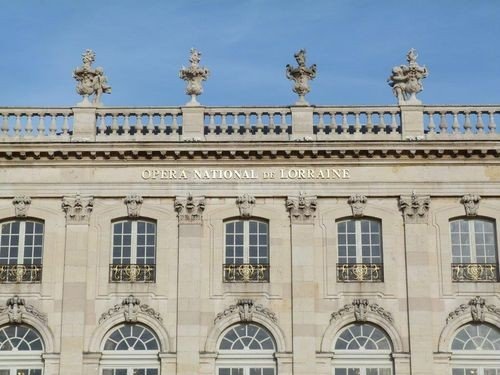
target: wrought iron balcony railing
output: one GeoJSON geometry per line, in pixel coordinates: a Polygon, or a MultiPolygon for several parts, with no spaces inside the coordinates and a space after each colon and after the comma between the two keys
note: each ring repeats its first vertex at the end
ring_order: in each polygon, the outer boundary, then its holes
{"type": "Polygon", "coordinates": [[[375,263],[337,263],[337,281],[342,282],[383,282],[383,264],[375,263]]]}
{"type": "Polygon", "coordinates": [[[269,264],[246,264],[224,264],[223,266],[224,282],[269,282],[269,278],[270,268],[269,264]]]}
{"type": "Polygon", "coordinates": [[[0,283],[40,283],[42,276],[42,265],[20,264],[2,264],[0,267],[0,283]]]}
{"type": "Polygon", "coordinates": [[[155,282],[156,276],[156,265],[152,264],[110,264],[109,270],[109,274],[110,282],[146,282],[148,283],[155,282]]]}
{"type": "Polygon", "coordinates": [[[498,269],[497,264],[493,263],[454,263],[451,265],[452,271],[452,282],[494,282],[498,281],[498,269]]]}

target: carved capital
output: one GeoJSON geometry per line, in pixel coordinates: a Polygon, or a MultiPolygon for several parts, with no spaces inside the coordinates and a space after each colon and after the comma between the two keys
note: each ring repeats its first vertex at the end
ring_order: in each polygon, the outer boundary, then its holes
{"type": "Polygon", "coordinates": [[[460,202],[464,205],[465,211],[467,216],[476,216],[479,208],[479,204],[481,200],[481,198],[479,195],[467,194],[461,198],[460,202]]]}
{"type": "Polygon", "coordinates": [[[253,321],[255,314],[259,314],[270,320],[275,323],[277,323],[277,318],[275,313],[261,305],[256,303],[251,299],[239,299],[236,304],[230,306],[222,312],[217,315],[214,321],[216,323],[226,317],[233,314],[239,314],[240,321],[245,322],[249,322],[253,321]]]}
{"type": "Polygon", "coordinates": [[[286,202],[286,206],[289,212],[291,221],[293,223],[299,224],[302,223],[313,223],[317,206],[317,200],[316,196],[311,196],[307,197],[301,192],[298,197],[289,197],[286,202]]]}
{"type": "Polygon", "coordinates": [[[351,314],[353,315],[356,321],[363,322],[367,320],[367,313],[373,313],[378,315],[382,318],[392,323],[394,320],[392,314],[377,304],[376,303],[370,304],[367,299],[353,299],[352,303],[347,305],[335,312],[331,314],[331,319],[330,321],[339,319],[346,315],[351,314]]]}
{"type": "Polygon", "coordinates": [[[431,200],[429,196],[418,196],[413,192],[410,197],[400,197],[399,206],[403,214],[404,218],[406,224],[428,224],[428,214],[430,206],[431,200]]]}
{"type": "Polygon", "coordinates": [[[243,218],[248,218],[252,216],[253,208],[255,205],[255,201],[256,203],[255,197],[248,195],[250,194],[245,194],[241,196],[240,196],[236,199],[236,203],[238,207],[240,212],[240,216],[243,218]]]}
{"type": "Polygon", "coordinates": [[[14,205],[15,212],[15,216],[18,217],[26,217],[27,215],[28,210],[31,204],[31,198],[27,196],[17,196],[12,200],[12,204],[14,205]]]}
{"type": "Polygon", "coordinates": [[[82,197],[78,194],[74,197],[64,197],[62,203],[62,208],[66,215],[67,224],[88,224],[93,207],[94,202],[92,197],[82,197]]]}
{"type": "Polygon", "coordinates": [[[356,195],[351,195],[348,199],[348,203],[351,207],[353,216],[356,217],[362,217],[364,214],[364,210],[366,206],[367,201],[367,197],[363,195],[355,194],[356,195]]]}
{"type": "Polygon", "coordinates": [[[24,322],[25,315],[29,315],[34,318],[46,325],[47,323],[47,319],[46,315],[38,310],[33,306],[26,303],[24,299],[16,295],[6,301],[5,307],[0,307],[0,314],[7,314],[10,323],[15,324],[20,324],[24,322]]]}
{"type": "Polygon", "coordinates": [[[119,314],[123,314],[124,321],[129,322],[137,322],[140,314],[143,314],[157,320],[161,323],[162,319],[159,313],[157,312],[147,304],[141,304],[140,300],[132,295],[130,295],[123,299],[121,304],[117,304],[112,307],[102,314],[99,320],[99,324],[101,324],[108,319],[119,314]]]}
{"type": "Polygon", "coordinates": [[[140,212],[143,201],[142,197],[136,194],[135,194],[127,196],[124,200],[124,202],[127,208],[127,212],[128,216],[132,218],[136,218],[140,216],[140,212]]]}
{"type": "Polygon", "coordinates": [[[203,212],[205,208],[205,197],[193,197],[190,193],[187,198],[178,198],[175,200],[174,207],[178,215],[179,223],[184,224],[201,224],[203,217],[203,212]]]}

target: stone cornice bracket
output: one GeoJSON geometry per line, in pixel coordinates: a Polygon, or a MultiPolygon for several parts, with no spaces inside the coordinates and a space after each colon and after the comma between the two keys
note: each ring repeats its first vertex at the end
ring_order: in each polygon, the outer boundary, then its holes
{"type": "Polygon", "coordinates": [[[254,196],[250,196],[249,194],[245,194],[241,196],[239,196],[236,200],[236,204],[238,207],[240,212],[240,216],[243,218],[248,218],[252,216],[253,208],[255,206],[256,200],[254,196]]]}
{"type": "Polygon", "coordinates": [[[180,224],[201,224],[203,217],[203,212],[205,208],[205,197],[194,197],[190,194],[185,198],[176,198],[174,205],[175,210],[178,215],[178,219],[180,224]]]}
{"type": "Polygon", "coordinates": [[[272,322],[277,323],[277,318],[275,313],[261,305],[256,303],[251,299],[239,299],[235,305],[231,305],[222,312],[217,315],[214,321],[216,323],[221,320],[230,315],[235,314],[239,314],[240,321],[245,322],[250,322],[254,320],[254,314],[259,314],[267,319],[271,320],[272,322]]]}
{"type": "Polygon", "coordinates": [[[500,318],[500,308],[498,308],[494,305],[490,304],[490,305],[487,304],[485,299],[479,296],[477,296],[469,300],[468,304],[462,304],[458,306],[455,310],[450,313],[446,319],[446,324],[448,324],[453,320],[465,314],[470,314],[471,320],[474,322],[485,322],[485,313],[490,313],[494,315],[498,318],[500,318]]]}
{"type": "Polygon", "coordinates": [[[363,195],[357,194],[353,195],[351,195],[348,199],[348,203],[351,207],[352,211],[352,215],[355,217],[362,217],[364,214],[364,210],[366,206],[367,202],[367,197],[363,195]]]}
{"type": "Polygon", "coordinates": [[[130,295],[122,300],[121,304],[117,304],[103,313],[99,319],[98,323],[101,324],[108,319],[117,315],[123,314],[124,322],[137,322],[140,314],[144,314],[162,323],[162,319],[159,313],[157,312],[147,304],[141,304],[140,300],[132,295],[130,295]]]}
{"type": "Polygon", "coordinates": [[[478,211],[481,198],[479,195],[469,194],[467,194],[462,197],[460,201],[464,206],[466,214],[466,216],[476,216],[478,211]]]}
{"type": "Polygon", "coordinates": [[[74,197],[63,197],[62,208],[66,215],[67,224],[88,224],[93,207],[94,201],[92,197],[82,197],[78,194],[74,197]]]}
{"type": "Polygon", "coordinates": [[[405,224],[428,224],[428,215],[431,201],[430,196],[417,196],[414,191],[410,197],[406,196],[401,196],[399,200],[399,207],[403,214],[405,224]]]}
{"type": "Polygon", "coordinates": [[[305,196],[301,191],[298,197],[288,197],[286,203],[286,207],[290,215],[290,219],[293,224],[309,224],[314,222],[315,214],[317,206],[317,196],[305,196]]]}
{"type": "Polygon", "coordinates": [[[31,198],[27,196],[18,196],[13,198],[12,203],[14,206],[15,212],[15,216],[18,217],[26,217],[28,211],[31,204],[31,198]]]}
{"type": "Polygon", "coordinates": [[[0,308],[0,314],[7,314],[9,322],[13,324],[20,324],[25,322],[25,315],[29,315],[43,323],[45,325],[47,325],[47,316],[43,313],[38,310],[33,306],[25,303],[25,300],[16,295],[7,300],[5,306],[0,308]]]}
{"type": "Polygon", "coordinates": [[[375,313],[384,319],[392,323],[394,319],[391,313],[387,311],[376,303],[372,304],[371,305],[367,299],[353,299],[352,303],[347,305],[335,312],[331,314],[330,322],[341,318],[346,315],[351,314],[353,315],[355,320],[359,322],[363,322],[367,321],[367,312],[375,313]]]}
{"type": "Polygon", "coordinates": [[[128,217],[132,218],[136,218],[140,216],[140,212],[142,205],[143,201],[142,197],[136,194],[134,194],[127,196],[124,200],[124,202],[127,208],[127,211],[128,217]]]}

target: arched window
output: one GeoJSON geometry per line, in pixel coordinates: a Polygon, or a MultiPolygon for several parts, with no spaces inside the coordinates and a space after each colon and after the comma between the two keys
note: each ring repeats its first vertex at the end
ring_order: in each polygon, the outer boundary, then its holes
{"type": "Polygon", "coordinates": [[[25,282],[40,282],[42,274],[43,244],[44,226],[42,222],[30,220],[16,220],[0,223],[0,282],[12,282],[16,283],[25,282]]]}
{"type": "Polygon", "coordinates": [[[276,366],[274,356],[276,349],[275,341],[270,333],[263,327],[253,324],[238,324],[225,332],[220,341],[217,362],[217,375],[276,375],[276,366]]]}
{"type": "Polygon", "coordinates": [[[500,330],[496,327],[486,324],[467,324],[458,330],[451,344],[452,356],[452,375],[500,375],[500,330]]]}
{"type": "Polygon", "coordinates": [[[159,341],[155,334],[146,326],[139,324],[124,324],[114,328],[104,341],[102,349],[101,370],[101,375],[159,375],[160,371],[160,366],[158,356],[160,349],[159,341]]]}
{"type": "Polygon", "coordinates": [[[156,258],[156,223],[144,220],[125,220],[113,223],[113,232],[112,259],[110,267],[110,281],[115,282],[155,282],[156,258]]]}
{"type": "Polygon", "coordinates": [[[269,282],[269,234],[268,223],[264,221],[251,219],[253,220],[238,220],[230,221],[225,223],[225,252],[224,275],[224,281],[229,282],[269,282]]]}
{"type": "Polygon", "coordinates": [[[365,219],[350,219],[337,222],[338,253],[337,272],[337,280],[341,282],[379,282],[383,281],[383,258],[382,243],[381,224],[379,220],[363,218],[365,219]]]}
{"type": "Polygon", "coordinates": [[[41,375],[43,371],[42,355],[44,348],[43,342],[37,331],[30,327],[25,325],[8,325],[0,328],[0,375],[41,375]]]}
{"type": "Polygon", "coordinates": [[[496,239],[495,222],[491,220],[479,219],[470,219],[462,218],[450,222],[450,227],[452,250],[452,278],[454,282],[481,281],[497,281],[498,277],[497,241],[496,239]]]}
{"type": "Polygon", "coordinates": [[[376,326],[369,324],[353,324],[343,329],[338,336],[335,342],[334,349],[335,353],[334,370],[334,375],[391,375],[393,366],[391,358],[392,349],[390,340],[386,333],[376,326]]]}

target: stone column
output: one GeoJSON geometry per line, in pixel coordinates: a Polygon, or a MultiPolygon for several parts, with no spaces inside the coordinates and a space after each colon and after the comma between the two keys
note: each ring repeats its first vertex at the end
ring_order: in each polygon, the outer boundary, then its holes
{"type": "Polygon", "coordinates": [[[73,132],[71,140],[77,142],[95,142],[96,138],[96,107],[72,107],[73,113],[73,132]]]}
{"type": "Polygon", "coordinates": [[[403,140],[416,140],[423,139],[424,135],[423,109],[423,105],[400,104],[401,118],[401,122],[402,130],[401,134],[403,140]]]}
{"type": "Polygon", "coordinates": [[[293,375],[305,375],[316,374],[316,351],[315,302],[317,286],[315,281],[314,256],[314,244],[312,240],[314,236],[314,221],[317,202],[316,197],[307,197],[301,194],[297,197],[288,197],[286,204],[289,211],[291,224],[292,282],[292,320],[293,342],[293,375]]]}
{"type": "Polygon", "coordinates": [[[433,366],[433,346],[432,309],[432,287],[437,285],[431,276],[437,274],[431,270],[436,267],[433,255],[435,250],[430,241],[429,210],[431,200],[429,196],[417,196],[414,192],[413,196],[400,197],[399,205],[404,217],[404,224],[406,263],[407,293],[407,303],[409,331],[411,375],[434,375],[433,366]]]}
{"type": "Polygon", "coordinates": [[[313,107],[307,106],[291,106],[292,122],[292,140],[314,140],[315,136],[313,129],[313,107]]]}
{"type": "Polygon", "coordinates": [[[203,237],[202,215],[205,207],[205,197],[194,197],[190,195],[186,198],[177,198],[175,202],[175,209],[178,214],[178,237],[179,241],[178,264],[177,318],[177,375],[184,375],[198,374],[200,365],[200,342],[199,337],[201,330],[201,272],[208,271],[201,269],[201,253],[203,237]]]}
{"type": "Polygon", "coordinates": [[[65,255],[64,266],[62,306],[61,351],[60,374],[71,375],[81,375],[83,358],[82,352],[84,341],[84,333],[86,302],[86,284],[89,220],[93,207],[93,198],[76,196],[63,198],[62,207],[66,215],[65,255]]]}

